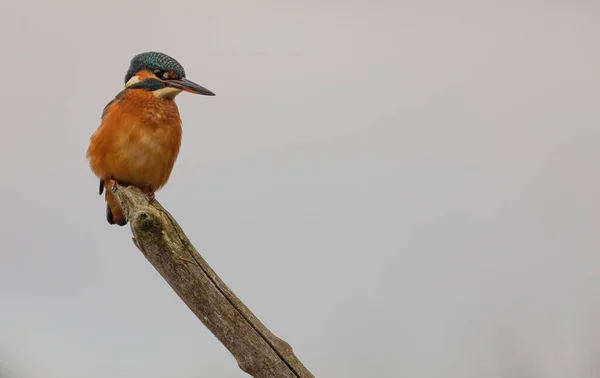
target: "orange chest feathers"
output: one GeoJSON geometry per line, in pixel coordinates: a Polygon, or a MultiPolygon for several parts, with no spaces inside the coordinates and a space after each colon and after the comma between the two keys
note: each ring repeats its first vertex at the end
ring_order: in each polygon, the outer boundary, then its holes
{"type": "Polygon", "coordinates": [[[88,153],[92,169],[100,179],[110,178],[142,188],[150,186],[154,190],[160,189],[167,181],[177,157],[180,148],[182,133],[181,122],[177,106],[172,99],[157,98],[151,92],[140,90],[132,90],[126,92],[108,107],[102,123],[92,138],[88,153]]]}

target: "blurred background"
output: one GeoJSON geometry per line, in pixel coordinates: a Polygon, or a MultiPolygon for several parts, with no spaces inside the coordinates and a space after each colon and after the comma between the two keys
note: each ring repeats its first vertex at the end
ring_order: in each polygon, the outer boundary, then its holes
{"type": "Polygon", "coordinates": [[[192,377],[245,377],[230,354],[185,306],[133,245],[129,228],[109,227],[104,216],[105,205],[85,156],[90,136],[99,125],[102,108],[121,90],[130,59],[138,53],[155,49],[179,59],[188,77],[218,94],[213,98],[182,94],[177,99],[184,124],[183,146],[169,184],[157,196],[220,276],[273,332],[290,343],[301,360],[318,377],[597,377],[600,371],[599,177],[600,105],[600,4],[596,1],[312,1],[106,1],[91,3],[71,0],[27,1],[0,3],[1,72],[0,205],[0,374],[1,378],[192,377]]]}

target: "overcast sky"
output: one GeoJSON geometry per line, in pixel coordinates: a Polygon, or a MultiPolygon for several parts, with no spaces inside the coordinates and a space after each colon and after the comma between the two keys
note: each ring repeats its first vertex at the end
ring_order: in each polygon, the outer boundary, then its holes
{"type": "Polygon", "coordinates": [[[600,232],[600,105],[600,3],[596,1],[239,1],[53,1],[4,1],[0,6],[2,92],[0,96],[1,247],[0,252],[0,365],[17,378],[245,377],[230,354],[186,307],[131,242],[130,230],[106,224],[105,205],[85,156],[90,136],[99,125],[102,109],[121,89],[131,56],[149,50],[163,51],[181,61],[188,77],[218,94],[213,98],[181,94],[177,99],[184,124],[183,146],[169,184],[157,196],[220,276],[273,332],[290,343],[301,360],[318,377],[376,378],[505,377],[595,377],[600,369],[600,232]]]}

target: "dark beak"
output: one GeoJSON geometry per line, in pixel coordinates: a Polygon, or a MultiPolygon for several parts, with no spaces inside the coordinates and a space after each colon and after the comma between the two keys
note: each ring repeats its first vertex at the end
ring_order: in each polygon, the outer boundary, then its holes
{"type": "Polygon", "coordinates": [[[166,80],[165,82],[171,87],[177,88],[191,93],[204,95],[209,96],[215,96],[215,93],[193,82],[186,79],[187,78],[183,78],[179,80],[166,80]]]}

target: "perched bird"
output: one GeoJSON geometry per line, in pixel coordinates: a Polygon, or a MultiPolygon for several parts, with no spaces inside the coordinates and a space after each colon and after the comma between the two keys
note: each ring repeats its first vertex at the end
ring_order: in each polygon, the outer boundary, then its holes
{"type": "Polygon", "coordinates": [[[104,109],[100,126],[92,136],[87,155],[92,170],[100,180],[99,194],[106,188],[106,219],[111,224],[125,225],[127,220],[112,193],[118,183],[122,185],[132,185],[141,189],[149,196],[150,201],[154,201],[154,192],[164,186],[168,180],[180,148],[182,133],[180,114],[173,98],[182,91],[209,96],[215,96],[213,92],[187,79],[183,67],[174,59],[162,53],[154,52],[147,52],[135,56],[131,61],[130,66],[125,77],[125,87],[104,109]]]}

